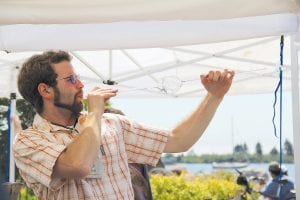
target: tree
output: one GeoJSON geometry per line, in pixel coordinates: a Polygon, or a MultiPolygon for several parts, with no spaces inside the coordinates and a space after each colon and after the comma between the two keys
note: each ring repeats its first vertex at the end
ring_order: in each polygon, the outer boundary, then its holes
{"type": "MultiPolygon", "coordinates": [[[[7,135],[8,137],[8,122],[7,117],[8,113],[7,111],[4,111],[0,112],[0,152],[4,152],[0,154],[0,176],[4,177],[4,172],[7,170],[4,168],[8,167],[6,165],[7,161],[5,159],[6,156],[8,152],[7,152],[9,141],[7,135]]],[[[18,114],[21,121],[22,128],[24,129],[28,127],[32,124],[33,118],[35,114],[35,110],[34,109],[28,102],[23,99],[20,99],[16,101],[16,106],[17,114],[18,114]]],[[[0,98],[0,105],[2,106],[6,106],[8,107],[11,101],[7,98],[0,98]]],[[[16,171],[16,177],[18,177],[18,171],[16,171]]]]}
{"type": "MultiPolygon", "coordinates": [[[[5,159],[8,152],[7,150],[8,148],[8,142],[7,138],[8,134],[7,115],[7,111],[4,110],[6,109],[3,109],[1,113],[0,111],[0,152],[2,152],[0,155],[0,177],[4,177],[5,172],[6,170],[6,163],[7,163],[6,159],[5,159]]],[[[9,104],[9,99],[7,98],[0,98],[0,105],[3,107],[1,108],[6,108],[9,104]]],[[[5,177],[5,178],[9,178],[7,177],[5,177]]]]}
{"type": "Polygon", "coordinates": [[[245,142],[243,146],[244,152],[244,153],[248,153],[248,147],[246,143],[245,142]]]}
{"type": "Polygon", "coordinates": [[[171,153],[166,153],[165,155],[161,157],[161,159],[164,165],[165,164],[172,164],[176,162],[177,160],[177,158],[171,153]]]}
{"type": "Polygon", "coordinates": [[[182,162],[184,157],[184,154],[182,153],[178,155],[177,158],[177,162],[182,162]]]}
{"type": "Polygon", "coordinates": [[[293,146],[289,140],[287,138],[284,143],[284,153],[289,156],[293,156],[294,154],[293,146]]]}
{"type": "Polygon", "coordinates": [[[243,145],[237,144],[239,145],[235,145],[234,149],[234,153],[244,153],[244,149],[243,145]]]}
{"type": "Polygon", "coordinates": [[[16,108],[19,114],[20,122],[21,120],[22,128],[24,129],[28,128],[32,124],[34,117],[35,113],[36,114],[35,110],[32,105],[23,99],[18,99],[16,103],[16,108]]]}
{"type": "Polygon", "coordinates": [[[256,149],[255,153],[260,156],[262,156],[263,155],[262,146],[260,142],[259,141],[256,145],[256,146],[255,150],[256,149]]]}
{"type": "Polygon", "coordinates": [[[246,143],[242,144],[238,144],[234,146],[233,153],[239,153],[237,154],[242,153],[248,153],[248,147],[246,143]]]}
{"type": "Polygon", "coordinates": [[[273,147],[270,152],[270,155],[278,155],[279,152],[278,151],[276,148],[277,147],[273,147]]]}
{"type": "Polygon", "coordinates": [[[187,156],[196,156],[196,154],[194,150],[192,148],[187,154],[187,156]]]}

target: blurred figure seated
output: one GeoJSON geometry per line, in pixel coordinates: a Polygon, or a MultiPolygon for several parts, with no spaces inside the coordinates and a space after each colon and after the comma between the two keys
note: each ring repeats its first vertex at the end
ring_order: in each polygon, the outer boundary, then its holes
{"type": "Polygon", "coordinates": [[[294,195],[292,191],[294,190],[294,183],[290,180],[289,179],[287,175],[288,173],[286,168],[284,167],[280,168],[279,164],[276,162],[271,162],[269,166],[269,172],[272,178],[272,180],[265,188],[262,192],[259,192],[266,198],[264,199],[275,200],[286,200],[291,199],[294,195]]]}

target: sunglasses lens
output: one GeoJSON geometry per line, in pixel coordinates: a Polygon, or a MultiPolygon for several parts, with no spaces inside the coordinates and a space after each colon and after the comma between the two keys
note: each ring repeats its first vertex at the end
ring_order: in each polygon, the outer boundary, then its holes
{"type": "Polygon", "coordinates": [[[59,79],[57,80],[63,80],[63,79],[71,83],[72,84],[76,84],[79,79],[80,81],[80,79],[79,75],[74,74],[72,75],[71,75],[67,77],[59,79]]]}
{"type": "Polygon", "coordinates": [[[76,75],[72,75],[71,77],[70,75],[70,80],[72,84],[75,84],[77,80],[77,79],[76,75]]]}
{"type": "Polygon", "coordinates": [[[80,78],[78,75],[73,75],[71,76],[70,77],[70,81],[72,84],[76,84],[77,81],[81,79],[80,78]]]}

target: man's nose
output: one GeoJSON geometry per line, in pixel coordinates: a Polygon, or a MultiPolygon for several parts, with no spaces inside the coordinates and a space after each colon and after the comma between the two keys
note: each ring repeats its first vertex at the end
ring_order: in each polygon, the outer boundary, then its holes
{"type": "Polygon", "coordinates": [[[76,87],[79,88],[83,88],[84,86],[83,82],[79,79],[78,79],[76,83],[76,87]]]}

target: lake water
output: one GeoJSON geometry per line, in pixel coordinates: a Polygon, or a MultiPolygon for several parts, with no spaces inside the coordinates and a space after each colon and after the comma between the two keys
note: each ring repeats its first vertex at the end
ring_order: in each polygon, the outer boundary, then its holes
{"type": "MultiPolygon", "coordinates": [[[[177,167],[183,167],[190,171],[194,173],[201,172],[208,173],[213,171],[217,169],[213,169],[212,164],[198,163],[178,163],[176,164],[170,165],[166,165],[167,170],[168,169],[171,169],[177,167]]],[[[254,170],[258,170],[266,172],[268,172],[268,163],[252,163],[247,167],[242,169],[250,170],[252,169],[254,170]]],[[[287,168],[290,179],[293,181],[295,180],[295,165],[293,164],[284,164],[286,167],[287,168]]]]}

